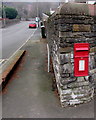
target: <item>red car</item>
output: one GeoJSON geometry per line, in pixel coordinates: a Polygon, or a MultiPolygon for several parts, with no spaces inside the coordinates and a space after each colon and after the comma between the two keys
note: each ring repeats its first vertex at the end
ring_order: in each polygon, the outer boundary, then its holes
{"type": "Polygon", "coordinates": [[[30,23],[29,26],[29,28],[36,28],[36,23],[30,23]]]}

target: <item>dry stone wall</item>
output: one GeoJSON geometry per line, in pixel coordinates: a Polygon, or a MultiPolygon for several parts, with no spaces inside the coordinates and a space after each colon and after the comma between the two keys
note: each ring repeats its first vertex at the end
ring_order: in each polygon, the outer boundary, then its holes
{"type": "Polygon", "coordinates": [[[61,105],[64,107],[69,106],[73,106],[78,104],[87,102],[91,100],[93,98],[94,94],[94,81],[96,81],[96,34],[94,34],[96,31],[96,21],[94,25],[94,20],[93,16],[90,15],[88,11],[89,11],[87,5],[85,4],[76,4],[66,3],[60,7],[52,16],[50,16],[47,22],[47,37],[48,43],[50,50],[50,56],[51,54],[53,64],[56,81],[57,86],[60,97],[61,105]],[[75,77],[74,74],[74,53],[73,46],[74,48],[74,43],[89,43],[90,45],[89,65],[89,76],[75,77]],[[85,9],[81,9],[82,6],[85,9]]]}
{"type": "Polygon", "coordinates": [[[0,28],[6,27],[11,25],[19,23],[21,21],[18,19],[6,19],[4,23],[4,20],[0,21],[1,25],[0,23],[0,28]]]}

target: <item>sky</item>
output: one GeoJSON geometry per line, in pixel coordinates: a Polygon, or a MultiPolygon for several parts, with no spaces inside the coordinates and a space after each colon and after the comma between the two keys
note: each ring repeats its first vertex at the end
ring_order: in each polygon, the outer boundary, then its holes
{"type": "MultiPolygon", "coordinates": [[[[68,1],[76,1],[76,0],[0,0],[0,1],[3,1],[3,2],[68,2],[68,1]]],[[[90,3],[93,3],[94,1],[96,1],[96,0],[88,0],[88,1],[90,1],[90,3]],[[92,1],[93,1],[93,2],[92,1]]],[[[77,1],[78,1],[78,0],[77,1]]],[[[79,1],[80,1],[80,0],[79,1]]],[[[82,0],[81,0],[82,1],[82,0]]],[[[87,1],[87,0],[86,0],[87,1]]]]}
{"type": "Polygon", "coordinates": [[[91,4],[95,4],[93,3],[96,2],[96,1],[90,1],[87,3],[91,4]]]}
{"type": "Polygon", "coordinates": [[[60,0],[2,0],[5,2],[60,2],[60,0]]]}

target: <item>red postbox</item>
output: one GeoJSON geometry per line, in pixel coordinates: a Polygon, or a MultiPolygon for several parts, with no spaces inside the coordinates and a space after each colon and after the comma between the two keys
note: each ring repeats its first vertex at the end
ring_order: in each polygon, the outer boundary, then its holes
{"type": "Polygon", "coordinates": [[[77,77],[82,76],[88,76],[89,72],[89,43],[75,43],[74,46],[74,76],[79,76],[77,77]]]}

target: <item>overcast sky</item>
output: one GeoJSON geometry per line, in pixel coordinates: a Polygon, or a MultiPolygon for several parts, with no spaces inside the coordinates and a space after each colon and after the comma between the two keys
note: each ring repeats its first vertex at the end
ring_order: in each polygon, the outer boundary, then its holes
{"type": "MultiPolygon", "coordinates": [[[[60,0],[2,0],[5,2],[60,2],[60,0]]],[[[63,1],[64,1],[65,0],[63,0],[63,1]]]]}
{"type": "MultiPolygon", "coordinates": [[[[0,0],[0,1],[4,1],[4,2],[67,2],[67,1],[78,1],[78,0],[0,0]]],[[[94,1],[94,0],[85,0],[85,1],[94,1]]],[[[82,1],[82,0],[79,0],[79,1],[82,1]]],[[[83,1],[84,1],[84,0],[83,1]]],[[[95,1],[96,1],[96,0],[95,1]]]]}

